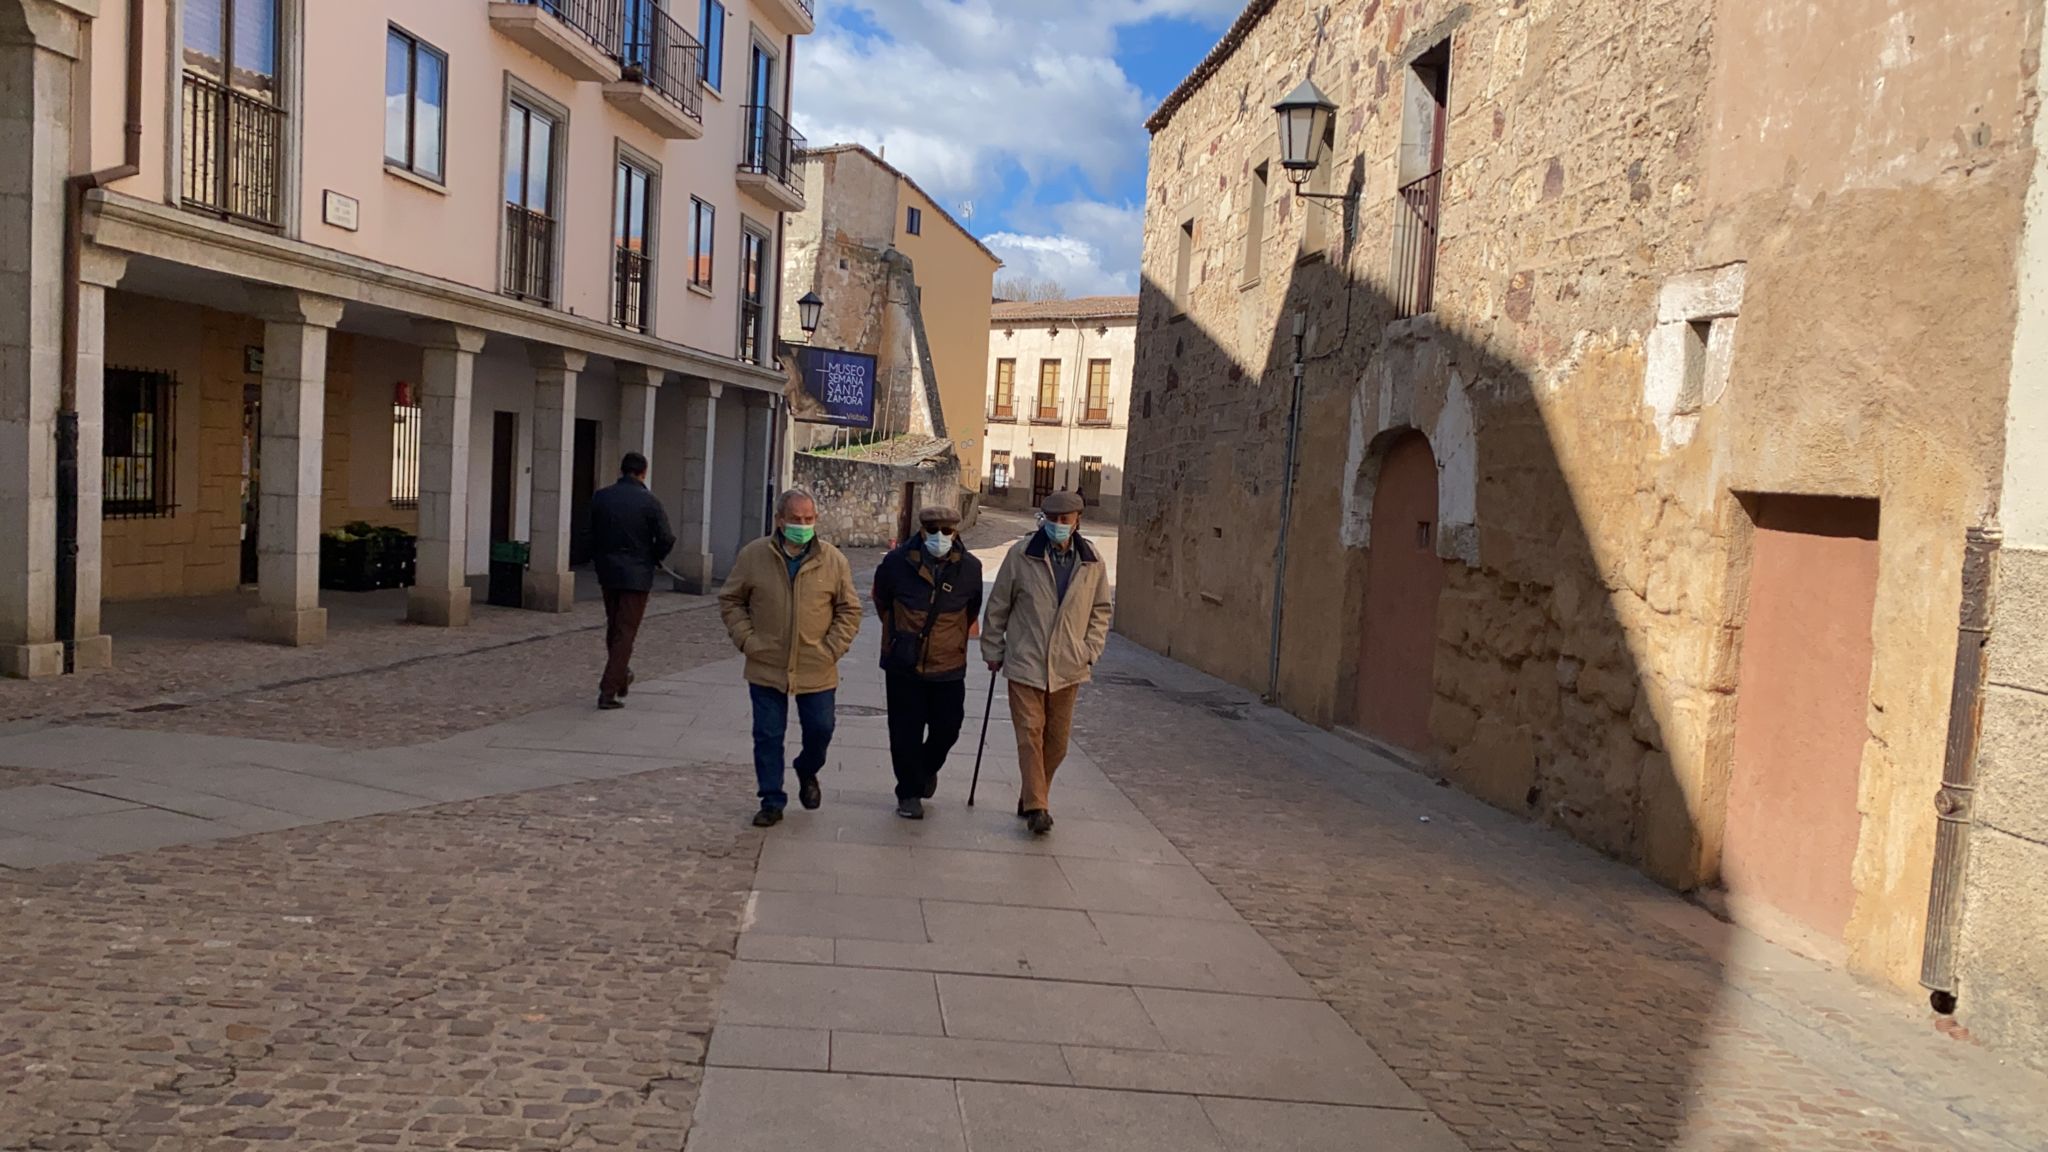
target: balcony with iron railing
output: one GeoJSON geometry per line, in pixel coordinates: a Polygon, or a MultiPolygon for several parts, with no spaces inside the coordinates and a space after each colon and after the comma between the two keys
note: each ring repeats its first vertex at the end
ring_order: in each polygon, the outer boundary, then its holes
{"type": "Polygon", "coordinates": [[[624,47],[622,0],[489,0],[489,18],[494,29],[577,80],[609,83],[621,80],[624,47]]]}
{"type": "Polygon", "coordinates": [[[814,31],[816,26],[814,0],[755,0],[756,11],[780,25],[785,31],[799,35],[807,35],[814,31]]]}
{"type": "Polygon", "coordinates": [[[212,78],[188,71],[183,76],[182,121],[183,144],[182,201],[186,208],[234,222],[274,229],[284,225],[284,155],[286,112],[268,101],[221,83],[212,78]]]}
{"type": "Polygon", "coordinates": [[[1439,169],[1400,187],[1397,192],[1391,295],[1400,319],[1420,316],[1433,310],[1442,200],[1442,173],[1439,169]]]}
{"type": "Polygon", "coordinates": [[[556,222],[551,216],[508,201],[506,205],[505,260],[502,291],[512,298],[551,307],[555,301],[555,241],[556,222]]]}
{"type": "Polygon", "coordinates": [[[615,251],[613,324],[626,330],[645,333],[652,315],[650,294],[652,285],[651,262],[645,253],[630,247],[618,246],[615,251]]]}
{"type": "Polygon", "coordinates": [[[741,186],[762,201],[783,212],[801,212],[805,205],[801,166],[798,161],[807,144],[803,135],[792,128],[784,116],[772,107],[748,104],[745,108],[744,130],[738,180],[741,186]]]}
{"type": "Polygon", "coordinates": [[[703,50],[699,41],[664,10],[650,3],[636,7],[624,30],[620,56],[624,77],[605,85],[606,98],[651,130],[669,139],[695,139],[702,136],[702,81],[699,62],[703,50]]]}

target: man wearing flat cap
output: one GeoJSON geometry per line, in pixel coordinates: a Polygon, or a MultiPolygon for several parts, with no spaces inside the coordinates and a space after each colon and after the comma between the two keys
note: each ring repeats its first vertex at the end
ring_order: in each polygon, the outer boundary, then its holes
{"type": "Polygon", "coordinates": [[[984,596],[981,562],[967,550],[958,531],[960,514],[952,508],[934,505],[919,512],[920,531],[884,559],[876,574],[872,597],[883,626],[881,665],[885,672],[890,747],[899,817],[923,819],[923,801],[934,796],[938,773],[963,728],[968,646],[984,596]]]}
{"type": "Polygon", "coordinates": [[[1040,507],[1040,529],[1011,548],[991,592],[981,638],[982,655],[991,670],[1005,673],[1022,777],[1018,811],[1034,835],[1045,835],[1054,826],[1048,803],[1050,783],[1066,753],[1075,701],[1106,645],[1112,614],[1107,570],[1098,550],[1078,533],[1084,502],[1077,493],[1053,492],[1040,507]]]}

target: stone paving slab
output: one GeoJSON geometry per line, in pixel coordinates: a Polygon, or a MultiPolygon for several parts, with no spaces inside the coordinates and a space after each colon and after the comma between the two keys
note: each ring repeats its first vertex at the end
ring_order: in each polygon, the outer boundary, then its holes
{"type": "Polygon", "coordinates": [[[715,1068],[706,1071],[702,1096],[687,1146],[688,1152],[789,1152],[812,1149],[839,1152],[964,1152],[968,1147],[953,1084],[944,1080],[715,1068]]]}

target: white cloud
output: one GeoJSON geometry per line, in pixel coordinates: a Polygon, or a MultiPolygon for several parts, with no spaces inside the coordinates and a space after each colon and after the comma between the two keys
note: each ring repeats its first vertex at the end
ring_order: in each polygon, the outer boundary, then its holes
{"type": "MultiPolygon", "coordinates": [[[[795,120],[813,144],[854,142],[886,148],[888,158],[949,207],[996,191],[1019,169],[1031,189],[1078,174],[1086,186],[1104,195],[1145,162],[1148,100],[1115,60],[1119,31],[1161,16],[1226,21],[1242,7],[1242,0],[838,0],[823,7],[820,31],[803,45],[796,74],[795,120]]],[[[984,239],[1020,272],[1024,264],[1070,268],[1060,279],[1075,290],[1127,291],[1135,280],[1140,213],[1114,204],[1076,201],[1037,215],[1010,211],[1010,231],[984,239]]]]}
{"type": "Polygon", "coordinates": [[[1137,268],[1142,240],[1142,209],[1134,205],[1121,206],[1086,200],[1061,205],[1046,213],[1050,227],[1045,233],[1002,232],[984,238],[984,242],[1006,262],[1001,275],[1056,280],[1073,295],[1120,294],[1137,292],[1137,268]]]}

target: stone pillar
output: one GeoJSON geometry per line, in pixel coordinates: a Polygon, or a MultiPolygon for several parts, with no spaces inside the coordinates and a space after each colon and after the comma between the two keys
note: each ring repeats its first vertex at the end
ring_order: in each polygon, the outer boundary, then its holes
{"type": "Polygon", "coordinates": [[[716,411],[724,386],[709,381],[690,379],[685,397],[685,431],[680,463],[685,470],[682,505],[678,511],[677,542],[672,566],[682,579],[683,591],[705,595],[714,588],[714,561],[711,538],[716,455],[716,411]]]}
{"type": "Polygon", "coordinates": [[[576,580],[570,566],[572,488],[577,381],[588,357],[582,352],[545,345],[530,345],[530,358],[536,372],[533,419],[530,560],[523,587],[522,606],[540,611],[562,613],[573,610],[576,580]]]}
{"type": "Polygon", "coordinates": [[[65,182],[72,154],[73,67],[84,45],[76,12],[41,0],[0,2],[0,303],[0,486],[0,673],[28,679],[62,675],[63,651],[56,634],[56,543],[55,424],[61,386],[65,182]]]}
{"type": "Polygon", "coordinates": [[[78,553],[76,565],[74,671],[106,669],[112,665],[112,639],[103,633],[101,620],[103,555],[103,479],[106,291],[118,285],[128,262],[127,254],[90,246],[81,254],[77,384],[77,409],[79,418],[78,473],[78,553]]]}
{"type": "Polygon", "coordinates": [[[259,603],[249,614],[251,634],[258,639],[293,646],[321,645],[326,637],[326,611],[319,606],[318,580],[327,348],[329,330],[341,319],[342,302],[288,289],[257,290],[258,314],[266,321],[261,404],[259,603]]]}
{"type": "MultiPolygon", "coordinates": [[[[650,461],[649,480],[651,486],[654,460],[656,404],[659,387],[666,376],[665,370],[642,365],[620,363],[617,368],[619,393],[619,456],[637,450],[650,461]]],[[[602,475],[613,475],[619,460],[600,462],[602,475]]]]}
{"type": "Polygon", "coordinates": [[[742,471],[744,490],[742,520],[749,535],[766,534],[769,526],[768,518],[774,474],[774,447],[773,424],[775,398],[772,394],[749,392],[746,397],[745,456],[742,471]]]}
{"type": "Polygon", "coordinates": [[[466,580],[474,360],[486,340],[482,331],[449,323],[418,321],[414,330],[422,345],[420,469],[416,579],[408,595],[407,619],[424,625],[450,627],[466,626],[471,620],[471,593],[466,580]]]}

